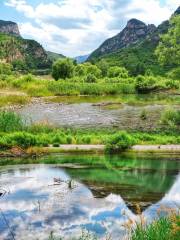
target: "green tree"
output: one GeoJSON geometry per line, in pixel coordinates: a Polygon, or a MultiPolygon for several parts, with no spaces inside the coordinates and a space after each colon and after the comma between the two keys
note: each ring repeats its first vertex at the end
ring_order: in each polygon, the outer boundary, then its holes
{"type": "Polygon", "coordinates": [[[55,80],[62,79],[71,78],[73,76],[74,70],[74,64],[72,60],[67,58],[65,59],[59,59],[55,62],[53,63],[52,70],[52,75],[55,80]]]}
{"type": "Polygon", "coordinates": [[[113,66],[115,67],[110,67],[108,70],[108,74],[107,72],[108,77],[112,78],[115,77],[128,78],[128,71],[123,67],[113,66]]]}
{"type": "Polygon", "coordinates": [[[86,69],[84,65],[85,64],[78,64],[75,68],[75,75],[78,76],[85,76],[86,74],[86,69]]]}
{"type": "Polygon", "coordinates": [[[107,76],[107,71],[108,73],[109,66],[108,62],[104,59],[101,59],[97,64],[98,68],[101,70],[102,74],[103,77],[107,76]]]}
{"type": "Polygon", "coordinates": [[[100,78],[102,74],[101,70],[95,65],[94,65],[90,63],[86,63],[82,65],[86,66],[85,67],[86,69],[86,74],[90,74],[95,76],[96,78],[100,78]]]}
{"type": "Polygon", "coordinates": [[[172,18],[170,24],[171,22],[171,26],[167,34],[165,34],[161,36],[161,40],[155,52],[158,58],[158,60],[160,64],[166,66],[164,65],[176,66],[180,65],[180,17],[179,15],[172,18]]]}

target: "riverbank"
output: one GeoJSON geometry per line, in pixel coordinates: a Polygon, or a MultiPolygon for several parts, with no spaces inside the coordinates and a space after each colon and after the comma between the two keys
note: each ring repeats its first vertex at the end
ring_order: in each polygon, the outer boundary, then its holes
{"type": "MultiPolygon", "coordinates": [[[[1,158],[12,157],[12,158],[17,157],[23,157],[21,158],[30,157],[37,157],[42,155],[46,155],[56,153],[93,153],[91,154],[98,153],[102,154],[106,153],[106,145],[80,144],[82,145],[74,144],[63,144],[56,147],[52,145],[51,145],[47,147],[31,147],[26,150],[24,150],[18,147],[15,147],[9,150],[2,151],[0,152],[0,156],[1,158]]],[[[139,154],[140,153],[156,153],[175,154],[180,153],[180,144],[176,145],[175,144],[171,145],[169,144],[167,145],[135,145],[130,148],[118,153],[118,154],[131,153],[139,154]]]]}
{"type": "MultiPolygon", "coordinates": [[[[50,151],[71,152],[75,151],[79,152],[83,151],[92,152],[104,152],[106,147],[105,145],[86,145],[68,144],[63,144],[65,145],[61,145],[58,147],[54,147],[52,146],[44,148],[46,150],[52,152],[50,151]]],[[[125,151],[130,152],[128,151],[135,152],[166,152],[170,153],[173,152],[180,153],[180,144],[176,145],[175,144],[173,145],[167,144],[169,145],[135,145],[125,151]]]]}

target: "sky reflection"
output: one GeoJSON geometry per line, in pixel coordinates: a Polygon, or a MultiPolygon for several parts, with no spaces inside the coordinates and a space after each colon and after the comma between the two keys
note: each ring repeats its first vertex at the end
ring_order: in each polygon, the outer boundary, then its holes
{"type": "MultiPolygon", "coordinates": [[[[47,239],[52,231],[58,236],[61,236],[67,239],[71,236],[80,235],[83,228],[95,233],[100,237],[107,233],[112,233],[113,239],[118,239],[125,234],[125,229],[121,226],[129,217],[133,219],[137,218],[136,214],[128,207],[126,201],[118,194],[109,193],[107,197],[96,198],[92,192],[83,181],[73,181],[73,189],[69,189],[67,182],[71,177],[66,170],[55,166],[41,165],[30,165],[26,166],[15,166],[2,168],[0,172],[0,185],[4,188],[9,189],[9,193],[0,199],[1,210],[8,222],[17,240],[26,239],[47,239]],[[53,177],[57,177],[65,181],[58,185],[54,185],[53,177]]],[[[180,175],[174,176],[175,180],[169,191],[163,193],[164,197],[157,202],[146,208],[143,213],[146,219],[150,219],[157,216],[157,210],[161,205],[172,206],[180,205],[180,175]]],[[[5,240],[11,238],[9,230],[1,214],[0,219],[0,237],[5,240]]],[[[139,200],[143,203],[143,198],[139,200]]],[[[119,182],[120,186],[123,183],[119,182]]]]}

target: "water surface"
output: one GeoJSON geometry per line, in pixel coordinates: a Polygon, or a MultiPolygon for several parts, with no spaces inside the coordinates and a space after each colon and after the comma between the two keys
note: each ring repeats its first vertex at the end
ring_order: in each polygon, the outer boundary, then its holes
{"type": "MultiPolygon", "coordinates": [[[[137,219],[136,202],[140,205],[141,210],[148,221],[157,216],[157,209],[163,206],[174,207],[180,206],[180,159],[178,155],[170,156],[166,155],[160,156],[153,155],[141,156],[122,156],[116,155],[112,156],[96,155],[81,155],[64,154],[58,155],[47,156],[40,159],[26,159],[25,162],[35,164],[16,165],[23,160],[6,160],[15,165],[1,166],[0,171],[0,180],[1,192],[6,189],[6,193],[0,198],[0,235],[1,239],[12,239],[12,234],[17,240],[26,239],[47,239],[51,232],[56,236],[60,236],[66,239],[72,237],[81,235],[82,229],[95,233],[100,239],[110,233],[113,239],[123,239],[127,232],[123,225],[128,218],[137,219]],[[59,185],[54,178],[62,180],[59,185]]],[[[4,165],[4,160],[0,160],[0,164],[4,165]]]]}
{"type": "Polygon", "coordinates": [[[32,122],[41,122],[45,121],[57,126],[66,127],[86,128],[97,127],[95,128],[109,127],[123,129],[151,130],[158,126],[162,112],[167,108],[172,107],[180,110],[180,96],[156,95],[135,95],[130,95],[107,96],[79,97],[51,97],[43,100],[38,100],[25,106],[17,112],[32,122]],[[146,120],[141,119],[142,112],[146,112],[146,120]]]}

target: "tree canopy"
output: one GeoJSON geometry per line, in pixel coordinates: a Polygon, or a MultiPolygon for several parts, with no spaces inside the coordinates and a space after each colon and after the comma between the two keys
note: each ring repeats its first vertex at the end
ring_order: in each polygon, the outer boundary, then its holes
{"type": "Polygon", "coordinates": [[[62,79],[64,79],[69,78],[73,76],[74,69],[74,65],[72,60],[67,58],[65,59],[59,59],[55,62],[54,63],[52,67],[52,75],[55,80],[62,79]]]}
{"type": "Polygon", "coordinates": [[[179,66],[180,64],[180,16],[178,15],[172,18],[170,24],[171,22],[171,28],[170,26],[168,33],[161,36],[161,40],[155,52],[161,65],[166,66],[164,65],[175,66],[179,66]]]}

